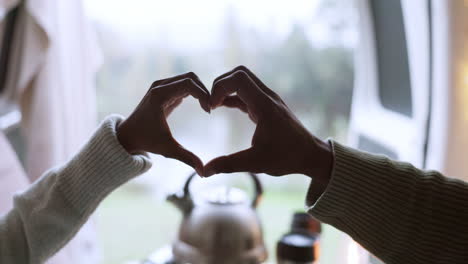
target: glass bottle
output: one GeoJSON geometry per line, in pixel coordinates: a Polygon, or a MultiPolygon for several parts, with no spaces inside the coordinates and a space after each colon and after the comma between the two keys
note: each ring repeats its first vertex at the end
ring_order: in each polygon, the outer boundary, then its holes
{"type": "Polygon", "coordinates": [[[301,213],[303,212],[294,214],[290,232],[282,236],[278,242],[276,251],[277,255],[277,264],[314,264],[318,258],[318,239],[321,232],[321,226],[320,222],[307,213],[301,213]]]}

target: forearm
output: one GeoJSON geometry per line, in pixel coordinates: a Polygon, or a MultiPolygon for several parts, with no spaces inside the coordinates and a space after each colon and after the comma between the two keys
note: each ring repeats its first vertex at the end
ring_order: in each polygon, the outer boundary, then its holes
{"type": "Polygon", "coordinates": [[[151,165],[150,160],[141,154],[133,156],[127,153],[117,140],[115,129],[121,118],[115,116],[106,119],[76,157],[60,168],[52,169],[44,175],[25,192],[16,196],[14,200],[14,208],[4,217],[0,221],[0,263],[42,263],[70,240],[85,222],[101,201],[116,188],[136,176],[147,170],[151,165]]]}
{"type": "MultiPolygon", "coordinates": [[[[434,171],[421,171],[406,163],[392,161],[382,156],[373,155],[348,148],[334,142],[333,146],[335,159],[330,181],[321,197],[316,200],[310,195],[308,200],[309,212],[324,223],[328,223],[347,233],[372,253],[387,263],[465,263],[468,259],[468,232],[468,185],[461,181],[447,178],[434,171]]],[[[315,188],[311,187],[312,194],[315,188]]]]}

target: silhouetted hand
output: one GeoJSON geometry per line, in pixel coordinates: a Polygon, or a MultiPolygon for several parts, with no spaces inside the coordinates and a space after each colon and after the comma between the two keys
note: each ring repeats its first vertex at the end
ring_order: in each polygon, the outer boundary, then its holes
{"type": "Polygon", "coordinates": [[[313,136],[299,121],[280,97],[257,78],[250,70],[243,66],[239,66],[230,72],[220,76],[214,81],[211,96],[211,109],[221,106],[234,107],[246,112],[257,125],[250,148],[233,154],[216,158],[205,165],[205,176],[210,176],[217,173],[228,173],[246,171],[257,173],[265,173],[276,176],[295,173],[299,173],[314,177],[314,181],[321,182],[326,185],[330,176],[333,159],[333,155],[329,144],[313,136]],[[230,95],[236,92],[238,95],[230,95]]]}
{"type": "Polygon", "coordinates": [[[210,97],[209,92],[197,76],[193,73],[188,73],[174,77],[157,81],[153,83],[142,100],[131,115],[124,121],[120,125],[117,129],[117,136],[120,142],[128,152],[132,154],[144,151],[162,155],[162,156],[179,160],[194,168],[201,176],[203,171],[203,163],[198,157],[179,144],[173,137],[166,120],[169,115],[182,101],[186,97],[190,95],[198,99],[201,106],[206,112],[210,113],[210,97]]]}

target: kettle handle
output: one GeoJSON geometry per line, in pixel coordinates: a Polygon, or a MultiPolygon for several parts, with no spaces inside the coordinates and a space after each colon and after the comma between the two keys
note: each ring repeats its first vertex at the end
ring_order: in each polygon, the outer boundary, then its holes
{"type": "Polygon", "coordinates": [[[183,192],[184,197],[189,197],[191,196],[189,186],[190,188],[190,184],[194,177],[197,173],[194,171],[188,178],[185,183],[184,185],[183,192]]]}
{"type": "Polygon", "coordinates": [[[263,195],[263,188],[259,179],[257,175],[253,173],[249,172],[248,174],[250,175],[254,183],[255,193],[254,197],[252,201],[251,205],[253,208],[257,208],[257,207],[260,202],[263,195]]]}
{"type": "MultiPolygon", "coordinates": [[[[253,173],[249,172],[248,174],[250,175],[254,183],[255,194],[251,204],[251,206],[256,209],[262,197],[263,193],[263,188],[259,179],[257,175],[253,173]]],[[[190,185],[194,177],[197,173],[193,172],[187,179],[183,189],[183,193],[184,197],[188,198],[191,196],[190,191],[190,185]]]]}

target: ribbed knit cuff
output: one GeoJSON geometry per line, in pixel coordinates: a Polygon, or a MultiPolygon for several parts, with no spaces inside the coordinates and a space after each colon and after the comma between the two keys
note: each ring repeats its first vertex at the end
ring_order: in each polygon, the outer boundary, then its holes
{"type": "Polygon", "coordinates": [[[351,235],[357,235],[354,231],[352,227],[347,224],[349,220],[353,221],[362,217],[354,208],[359,207],[366,208],[368,205],[365,199],[375,199],[374,195],[378,196],[379,190],[375,188],[372,176],[378,165],[382,166],[386,159],[385,157],[371,154],[350,148],[340,144],[336,141],[330,140],[333,148],[334,156],[334,164],[330,181],[325,191],[316,201],[312,201],[309,194],[313,187],[313,181],[309,189],[306,204],[308,208],[308,212],[321,221],[332,225],[339,229],[344,231],[351,235]],[[366,191],[375,190],[375,194],[363,196],[363,188],[367,188],[366,191]],[[374,187],[368,189],[368,184],[374,187]]]}
{"type": "Polygon", "coordinates": [[[106,118],[99,126],[89,141],[73,159],[60,169],[62,172],[57,184],[68,203],[82,214],[87,214],[95,209],[101,200],[105,198],[108,194],[129,180],[147,171],[151,166],[151,161],[146,154],[136,155],[132,155],[127,152],[118,141],[116,134],[116,128],[123,119],[121,116],[113,115],[106,118]]]}
{"type": "MultiPolygon", "coordinates": [[[[312,196],[308,196],[309,213],[322,222],[329,224],[349,235],[362,246],[386,263],[468,263],[467,243],[468,211],[467,207],[468,187],[466,182],[448,178],[435,171],[421,171],[409,163],[394,161],[383,155],[376,155],[353,149],[332,141],[335,160],[331,179],[322,195],[314,202],[312,196]]],[[[312,183],[310,189],[313,194],[316,189],[312,183]]]]}

